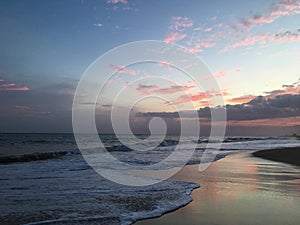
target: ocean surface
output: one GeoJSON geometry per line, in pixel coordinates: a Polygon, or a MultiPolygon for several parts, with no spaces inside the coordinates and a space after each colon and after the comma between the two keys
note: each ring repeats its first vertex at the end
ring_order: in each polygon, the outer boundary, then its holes
{"type": "MultiPolygon", "coordinates": [[[[150,186],[136,187],[126,186],[114,183],[102,177],[93,170],[83,158],[76,146],[75,140],[72,134],[0,134],[0,218],[1,224],[130,224],[140,219],[158,216],[187,204],[192,200],[190,194],[193,189],[198,188],[199,184],[181,181],[167,180],[150,186]]],[[[172,136],[167,137],[157,146],[151,150],[146,150],[154,144],[150,142],[140,146],[141,151],[133,150],[125,146],[113,135],[100,135],[101,140],[108,151],[100,154],[110,154],[119,160],[128,164],[145,166],[154,164],[169,156],[174,150],[178,142],[178,137],[172,136]]],[[[300,146],[300,141],[285,137],[227,137],[223,139],[215,138],[210,146],[209,152],[215,160],[225,157],[229,152],[236,151],[269,149],[300,146]],[[214,144],[218,147],[221,141],[222,145],[220,151],[214,148],[214,144]]],[[[207,138],[184,137],[181,143],[183,151],[196,147],[193,155],[187,164],[196,164],[208,162],[201,156],[208,142],[207,138]]],[[[94,145],[86,134],[83,138],[89,147],[94,145]]],[[[143,140],[146,136],[138,136],[143,140]]],[[[131,141],[129,136],[126,141],[131,141]]]]}

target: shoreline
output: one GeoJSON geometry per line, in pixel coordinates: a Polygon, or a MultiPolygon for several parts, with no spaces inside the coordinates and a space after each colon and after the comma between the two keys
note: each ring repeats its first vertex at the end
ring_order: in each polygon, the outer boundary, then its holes
{"type": "MultiPolygon", "coordinates": [[[[238,224],[298,224],[300,217],[298,213],[300,209],[300,169],[293,165],[275,161],[271,161],[261,157],[254,157],[254,151],[245,151],[231,154],[220,160],[213,162],[207,170],[201,173],[198,170],[198,165],[190,165],[186,166],[177,174],[171,179],[193,182],[200,184],[200,188],[193,190],[192,195],[192,200],[189,204],[174,211],[163,215],[159,217],[140,220],[133,224],[138,225],[171,224],[238,224]]],[[[285,148],[287,149],[255,151],[261,152],[265,155],[271,154],[276,150],[278,155],[284,155],[292,149],[300,149],[298,148],[285,148]]]]}

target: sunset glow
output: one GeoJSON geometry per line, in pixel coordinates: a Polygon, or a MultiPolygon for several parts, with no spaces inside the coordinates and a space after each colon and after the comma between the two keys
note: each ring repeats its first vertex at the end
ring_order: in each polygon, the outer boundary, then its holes
{"type": "MultiPolygon", "coordinates": [[[[109,113],[109,107],[114,101],[111,96],[116,96],[120,90],[127,90],[121,95],[122,101],[117,107],[129,107],[130,99],[154,96],[161,96],[165,101],[152,99],[140,103],[134,109],[135,113],[161,112],[172,113],[171,101],[180,111],[201,110],[219,105],[212,104],[213,100],[222,95],[229,114],[228,126],[269,126],[280,127],[285,126],[292,131],[298,130],[300,109],[299,102],[300,90],[299,75],[300,30],[299,26],[300,2],[295,0],[257,1],[246,2],[226,1],[216,1],[212,4],[191,0],[188,5],[183,1],[164,1],[158,4],[153,4],[149,1],[122,0],[92,1],[79,0],[74,2],[58,1],[1,2],[1,11],[2,30],[1,41],[2,50],[1,54],[0,95],[2,107],[1,120],[11,121],[10,127],[2,127],[3,130],[18,128],[23,122],[15,120],[12,115],[3,112],[11,108],[15,115],[17,106],[28,107],[33,112],[41,112],[39,118],[32,122],[29,130],[35,130],[41,121],[62,126],[60,130],[70,130],[70,111],[75,88],[84,72],[96,58],[119,45],[142,40],[160,40],[167,44],[177,44],[186,48],[189,53],[198,55],[208,66],[213,76],[204,77],[202,82],[208,82],[215,78],[221,90],[204,90],[189,77],[173,65],[172,61],[162,61],[145,64],[137,62],[133,65],[124,65],[112,61],[106,63],[108,73],[112,76],[102,84],[90,82],[90,90],[98,89],[103,85],[97,108],[99,114],[109,113]],[[154,75],[163,79],[151,80],[154,75]]],[[[185,70],[193,67],[193,62],[187,61],[181,69],[185,70]]],[[[89,107],[91,102],[83,96],[82,107],[89,107]]],[[[130,57],[131,51],[127,53],[119,57],[130,57]]],[[[161,55],[169,49],[161,49],[161,55]]],[[[96,74],[101,77],[107,74],[96,74]]],[[[141,117],[132,120],[140,121],[141,117]]]]}

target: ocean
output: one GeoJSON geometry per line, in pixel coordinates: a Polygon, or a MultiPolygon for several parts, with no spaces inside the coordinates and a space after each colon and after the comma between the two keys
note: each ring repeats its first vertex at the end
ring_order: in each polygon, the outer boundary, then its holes
{"type": "MultiPolygon", "coordinates": [[[[192,200],[190,195],[191,191],[201,185],[194,183],[169,179],[149,186],[135,187],[117,184],[104,178],[94,171],[84,159],[77,148],[73,134],[0,134],[0,216],[1,224],[130,224],[139,219],[155,217],[176,209],[187,204],[192,200]]],[[[164,159],[170,155],[178,143],[178,136],[167,136],[155,149],[137,152],[125,146],[113,135],[100,135],[101,139],[108,151],[101,154],[111,154],[120,161],[134,165],[152,165],[164,159]]],[[[300,146],[300,141],[285,137],[227,137],[223,139],[214,138],[209,154],[213,155],[214,160],[221,159],[231,152],[249,150],[257,150],[300,146]],[[214,148],[214,142],[217,146],[223,141],[220,151],[214,148]]],[[[208,162],[202,156],[208,141],[205,137],[200,138],[186,137],[183,140],[184,149],[188,149],[196,146],[194,153],[187,163],[188,165],[208,162]]],[[[153,143],[139,147],[148,149],[153,143]]],[[[90,145],[89,138],[87,134],[85,138],[89,147],[90,145]]],[[[139,138],[147,138],[140,134],[139,138]]],[[[131,142],[129,136],[127,141],[131,142]]]]}

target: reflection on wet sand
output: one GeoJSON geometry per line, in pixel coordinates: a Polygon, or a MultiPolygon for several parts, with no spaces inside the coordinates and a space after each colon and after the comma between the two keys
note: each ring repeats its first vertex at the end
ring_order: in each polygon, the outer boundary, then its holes
{"type": "Polygon", "coordinates": [[[300,167],[282,163],[265,160],[260,158],[252,157],[249,152],[234,154],[212,164],[206,171],[199,173],[196,165],[186,167],[173,178],[176,179],[187,180],[200,183],[202,187],[192,192],[193,202],[186,206],[172,213],[167,214],[159,218],[137,222],[138,225],[163,224],[226,224],[230,225],[239,224],[281,224],[299,224],[300,218],[299,212],[300,208],[300,167]]]}

